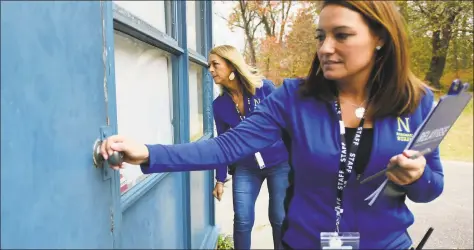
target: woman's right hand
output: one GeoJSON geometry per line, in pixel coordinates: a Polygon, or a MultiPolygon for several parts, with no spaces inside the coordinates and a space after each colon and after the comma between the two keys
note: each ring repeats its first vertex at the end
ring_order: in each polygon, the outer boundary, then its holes
{"type": "MultiPolygon", "coordinates": [[[[119,135],[113,135],[104,140],[101,145],[101,153],[105,160],[107,160],[109,156],[113,154],[114,151],[121,152],[123,153],[123,161],[131,164],[138,165],[147,162],[149,157],[149,152],[147,147],[143,144],[141,144],[119,135]]],[[[109,166],[116,170],[122,168],[122,164],[117,166],[109,166]]]]}
{"type": "Polygon", "coordinates": [[[220,201],[224,192],[224,184],[221,182],[217,182],[215,185],[215,187],[212,193],[214,197],[220,201]]]}

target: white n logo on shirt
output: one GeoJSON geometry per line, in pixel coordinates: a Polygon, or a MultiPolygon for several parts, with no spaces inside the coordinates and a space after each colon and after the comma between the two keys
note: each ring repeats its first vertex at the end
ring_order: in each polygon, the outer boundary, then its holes
{"type": "Polygon", "coordinates": [[[410,117],[405,117],[403,121],[401,117],[397,117],[398,131],[399,132],[410,133],[409,118],[410,117]]]}

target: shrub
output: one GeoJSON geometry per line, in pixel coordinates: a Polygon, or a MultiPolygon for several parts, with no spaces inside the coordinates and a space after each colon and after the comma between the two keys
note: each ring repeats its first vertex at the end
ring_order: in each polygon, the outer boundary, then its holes
{"type": "Polygon", "coordinates": [[[234,249],[233,246],[233,241],[231,236],[229,235],[225,236],[223,235],[219,235],[218,237],[217,248],[218,250],[223,249],[234,249]]]}

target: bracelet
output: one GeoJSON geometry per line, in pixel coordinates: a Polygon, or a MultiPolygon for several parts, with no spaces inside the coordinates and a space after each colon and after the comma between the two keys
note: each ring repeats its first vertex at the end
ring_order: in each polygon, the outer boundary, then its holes
{"type": "Polygon", "coordinates": [[[224,185],[224,182],[218,181],[217,180],[216,184],[220,184],[219,183],[223,185],[224,185]]]}

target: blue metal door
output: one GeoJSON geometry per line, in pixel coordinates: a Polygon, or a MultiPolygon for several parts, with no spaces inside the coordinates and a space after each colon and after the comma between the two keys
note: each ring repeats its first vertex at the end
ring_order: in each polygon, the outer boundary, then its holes
{"type": "Polygon", "coordinates": [[[1,214],[2,248],[113,248],[117,236],[114,232],[121,213],[116,213],[119,207],[112,197],[119,197],[111,187],[117,175],[93,166],[92,149],[94,141],[102,136],[100,128],[104,126],[106,134],[115,131],[115,119],[110,107],[115,105],[114,86],[108,80],[110,70],[107,65],[108,49],[105,30],[103,3],[96,1],[61,2],[1,1],[1,191],[1,214]]]}

